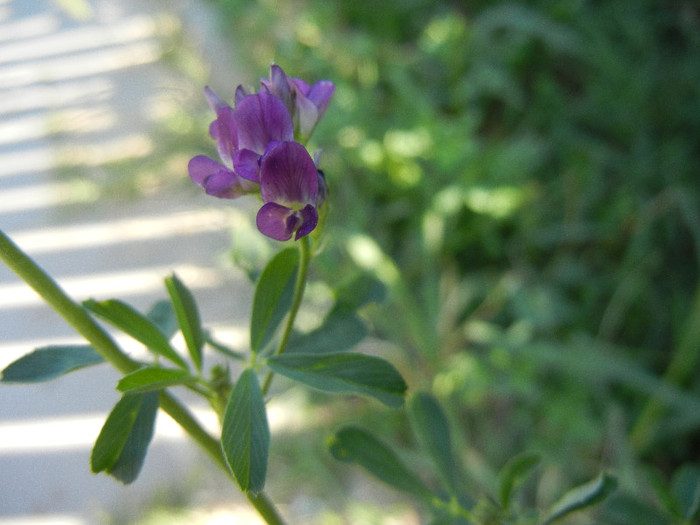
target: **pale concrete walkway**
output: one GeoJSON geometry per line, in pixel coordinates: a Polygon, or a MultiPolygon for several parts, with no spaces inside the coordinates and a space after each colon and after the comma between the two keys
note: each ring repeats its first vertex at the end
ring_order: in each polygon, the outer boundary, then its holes
{"type": "MultiPolygon", "coordinates": [[[[148,2],[0,0],[0,225],[77,299],[119,297],[142,309],[165,296],[161,279],[174,269],[195,291],[206,322],[235,345],[245,343],[245,326],[253,292],[241,273],[216,267],[214,256],[228,248],[234,214],[222,203],[186,190],[161,192],[146,200],[93,202],[89,186],[78,186],[56,177],[55,160],[68,160],[80,165],[112,160],[122,155],[145,155],[150,149],[148,130],[153,127],[153,108],[176,103],[182,89],[192,89],[187,80],[161,63],[163,34],[157,21],[174,17],[173,6],[186,14],[185,30],[194,41],[206,34],[207,14],[197,2],[156,3],[148,2]],[[74,8],[75,19],[56,7],[60,3],[74,8]]],[[[0,386],[0,524],[50,524],[74,525],[108,523],[107,515],[126,517],[137,514],[160,494],[165,503],[209,504],[220,500],[225,481],[182,436],[166,416],[159,416],[157,435],[139,480],[128,488],[103,475],[95,476],[89,472],[89,451],[108,410],[119,397],[114,388],[118,377],[106,365],[74,373],[51,383],[23,386],[0,386]],[[188,496],[194,486],[196,497],[188,496]]],[[[0,368],[39,345],[79,341],[68,326],[4,267],[0,265],[0,368]]],[[[172,177],[187,177],[186,159],[172,177]]]]}

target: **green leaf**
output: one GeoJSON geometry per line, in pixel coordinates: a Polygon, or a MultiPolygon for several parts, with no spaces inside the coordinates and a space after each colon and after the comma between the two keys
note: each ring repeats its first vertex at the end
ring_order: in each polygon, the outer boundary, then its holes
{"type": "Polygon", "coordinates": [[[246,369],[241,375],[236,383],[225,408],[222,426],[222,449],[227,463],[242,490],[257,494],[263,490],[267,471],[270,437],[265,404],[256,373],[250,369],[246,369]]]}
{"type": "Polygon", "coordinates": [[[338,288],[336,292],[336,303],[334,310],[338,311],[353,312],[357,310],[362,306],[371,302],[379,302],[383,301],[386,295],[386,286],[378,279],[368,274],[361,274],[356,276],[338,288]]]}
{"type": "Polygon", "coordinates": [[[148,448],[153,436],[157,412],[159,404],[157,392],[150,392],[143,395],[143,401],[125,444],[116,462],[107,472],[124,484],[129,484],[136,480],[142,468],[148,448]]]}
{"type": "Polygon", "coordinates": [[[173,307],[170,301],[166,300],[160,300],[155,303],[147,313],[147,317],[163,334],[169,341],[172,338],[178,330],[178,326],[173,307]]]}
{"type": "Polygon", "coordinates": [[[327,445],[332,455],[338,460],[358,464],[382,481],[401,491],[405,492],[424,500],[430,500],[433,496],[414,472],[410,471],[391,449],[368,432],[360,428],[351,426],[345,427],[329,438],[327,445]]]}
{"type": "Polygon", "coordinates": [[[502,469],[499,474],[498,492],[499,500],[503,509],[508,510],[510,506],[512,494],[516,486],[520,484],[531,471],[540,461],[540,456],[533,453],[522,453],[510,459],[502,469]]]}
{"type": "Polygon", "coordinates": [[[243,354],[234,350],[226,345],[218,341],[207,335],[206,340],[207,344],[211,346],[215,350],[221,353],[226,356],[236,360],[243,361],[248,358],[243,354]]]}
{"type": "Polygon", "coordinates": [[[552,506],[543,522],[544,525],[551,523],[575,511],[597,504],[609,496],[617,488],[617,482],[615,478],[605,473],[602,473],[594,479],[584,484],[569,491],[552,506]]]}
{"type": "Polygon", "coordinates": [[[139,473],[149,444],[152,438],[155,419],[158,406],[158,395],[156,391],[143,394],[127,394],[122,397],[110,413],[101,430],[92,451],[91,458],[91,467],[94,474],[104,471],[126,484],[130,483],[135,480],[139,473]]]}
{"type": "Polygon", "coordinates": [[[296,353],[270,357],[266,363],[275,372],[318,389],[330,392],[363,394],[375,398],[390,407],[400,407],[403,403],[407,385],[397,370],[385,360],[377,357],[354,353],[337,353],[321,355],[296,353]]]}
{"type": "Polygon", "coordinates": [[[190,291],[175,274],[165,279],[165,284],[176,315],[177,322],[182,333],[191,358],[197,370],[201,372],[202,358],[202,349],[204,344],[205,338],[202,328],[199,312],[194,297],[190,291]]]}
{"type": "Polygon", "coordinates": [[[287,346],[286,353],[299,353],[316,354],[334,352],[342,352],[350,349],[364,339],[368,333],[365,323],[354,313],[349,314],[338,312],[331,312],[320,327],[306,334],[296,335],[291,338],[287,346]]]}
{"type": "Polygon", "coordinates": [[[11,363],[2,371],[1,382],[7,382],[28,383],[46,381],[50,380],[75,370],[104,362],[104,358],[90,346],[82,345],[69,345],[67,346],[50,346],[39,348],[11,363]]]}
{"type": "Polygon", "coordinates": [[[191,384],[197,381],[196,377],[191,376],[187,371],[179,369],[169,369],[158,367],[143,367],[125,376],[117,383],[117,389],[123,393],[129,393],[144,392],[163,389],[174,385],[191,384]]]}
{"type": "Polygon", "coordinates": [[[696,522],[698,517],[700,517],[700,466],[693,464],[683,464],[674,474],[671,485],[671,490],[678,507],[682,519],[689,523],[696,522]]]}
{"type": "Polygon", "coordinates": [[[423,391],[413,396],[409,404],[410,415],[414,430],[422,446],[427,450],[435,465],[441,478],[452,494],[457,493],[458,479],[456,467],[457,461],[453,454],[453,449],[448,421],[441,407],[435,398],[423,391]]]}
{"type": "Polygon", "coordinates": [[[115,299],[100,301],[90,299],[83,303],[85,307],[146,346],[154,352],[168,359],[182,368],[187,368],[187,364],[175,351],[170,344],[168,339],[153,322],[127,304],[115,299]]]}
{"type": "Polygon", "coordinates": [[[291,307],[294,289],[296,272],[299,261],[299,254],[295,248],[288,248],[278,253],[268,264],[262,273],[256,287],[251,318],[251,351],[257,352],[265,348],[272,339],[278,327],[291,307]]]}

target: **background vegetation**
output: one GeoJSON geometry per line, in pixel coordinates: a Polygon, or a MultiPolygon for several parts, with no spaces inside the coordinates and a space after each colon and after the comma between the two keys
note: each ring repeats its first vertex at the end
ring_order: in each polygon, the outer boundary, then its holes
{"type": "MultiPolygon", "coordinates": [[[[236,50],[237,64],[264,77],[271,60],[301,79],[330,79],[338,86],[331,106],[314,140],[325,147],[323,164],[331,189],[332,208],[326,228],[330,243],[316,271],[333,283],[358,272],[373,272],[389,287],[387,302],[365,312],[376,336],[393,344],[388,350],[413,389],[431,391],[449,413],[467,479],[477,493],[492,486],[498,468],[522,450],[539,452],[546,460],[525,495],[530,504],[550,500],[605,468],[617,473],[621,485],[615,496],[588,518],[598,523],[683,523],[700,474],[696,458],[700,444],[700,383],[697,372],[700,344],[700,8],[692,0],[578,0],[488,1],[385,0],[381,2],[210,0],[221,15],[221,29],[236,50]]],[[[317,432],[303,449],[278,450],[280,462],[297,454],[315,465],[303,477],[310,493],[324,498],[329,489],[318,469],[333,473],[339,510],[344,505],[341,475],[351,468],[324,457],[323,436],[317,432]]],[[[418,466],[422,460],[403,414],[382,414],[372,428],[418,466]]],[[[362,409],[341,404],[333,419],[352,422],[362,416],[362,409]]],[[[235,86],[214,86],[231,99],[235,86]]]]}

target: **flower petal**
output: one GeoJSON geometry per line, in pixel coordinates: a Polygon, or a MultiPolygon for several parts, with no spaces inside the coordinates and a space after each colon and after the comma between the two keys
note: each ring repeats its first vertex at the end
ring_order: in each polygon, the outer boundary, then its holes
{"type": "Polygon", "coordinates": [[[333,83],[329,81],[319,81],[312,86],[307,94],[307,98],[313,102],[317,108],[318,112],[318,118],[320,119],[323,117],[333,95],[335,87],[333,83]]]}
{"type": "Polygon", "coordinates": [[[228,105],[215,93],[213,89],[208,86],[204,87],[204,93],[211,110],[218,114],[218,110],[224,107],[228,107],[228,105]]]}
{"type": "Polygon", "coordinates": [[[318,223],[318,219],[319,219],[317,211],[314,206],[308,205],[296,214],[301,218],[301,223],[296,232],[295,240],[296,240],[310,233],[314,230],[318,223]]]}
{"type": "Polygon", "coordinates": [[[289,77],[286,75],[281,67],[277,65],[272,65],[270,68],[270,80],[264,79],[261,82],[263,87],[265,87],[271,93],[279,98],[285,105],[291,113],[293,110],[292,98],[293,94],[292,88],[289,77]]]}
{"type": "Polygon", "coordinates": [[[290,239],[300,219],[294,214],[294,210],[272,202],[266,204],[259,210],[256,220],[257,226],[260,231],[267,236],[280,241],[285,241],[290,239]]]}
{"type": "Polygon", "coordinates": [[[261,196],[264,202],[275,202],[286,205],[293,204],[304,205],[316,203],[318,192],[318,181],[317,170],[312,158],[304,147],[296,142],[283,142],[269,152],[262,158],[260,174],[261,196]]]}
{"type": "Polygon", "coordinates": [[[251,192],[257,191],[257,184],[248,180],[242,178],[221,164],[205,156],[200,155],[191,159],[188,165],[188,169],[191,179],[203,188],[207,194],[221,198],[235,198],[251,192]]]}
{"type": "Polygon", "coordinates": [[[242,149],[237,152],[233,162],[235,172],[244,178],[258,183],[260,179],[260,164],[261,156],[255,152],[248,149],[242,149]]]}
{"type": "Polygon", "coordinates": [[[235,121],[237,125],[238,137],[238,148],[243,149],[249,149],[260,154],[264,152],[267,145],[273,141],[287,141],[293,139],[293,127],[291,115],[281,100],[269,93],[257,93],[259,94],[245,96],[237,105],[235,111],[235,121]]]}
{"type": "Polygon", "coordinates": [[[230,106],[225,106],[217,109],[217,119],[213,121],[210,127],[210,133],[217,143],[217,150],[221,159],[228,167],[232,167],[233,158],[238,148],[237,128],[234,116],[234,111],[230,106]]]}
{"type": "Polygon", "coordinates": [[[189,162],[188,167],[189,174],[192,181],[201,186],[203,186],[205,180],[210,176],[219,171],[227,169],[226,167],[210,158],[202,155],[193,157],[189,162]]]}
{"type": "Polygon", "coordinates": [[[274,239],[281,241],[289,240],[296,230],[295,241],[313,231],[318,222],[318,214],[316,210],[312,205],[308,205],[303,209],[299,211],[274,203],[266,203],[259,211],[257,215],[256,222],[259,230],[264,234],[274,239]]]}
{"type": "Polygon", "coordinates": [[[319,113],[314,103],[304,96],[299,93],[296,98],[296,102],[298,119],[298,126],[303,141],[309,138],[319,119],[319,113]]]}

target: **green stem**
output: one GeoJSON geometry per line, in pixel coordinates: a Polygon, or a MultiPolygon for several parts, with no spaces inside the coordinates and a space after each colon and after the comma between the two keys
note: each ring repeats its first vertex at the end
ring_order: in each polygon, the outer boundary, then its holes
{"type": "MultiPolygon", "coordinates": [[[[8,237],[4,232],[0,229],[0,259],[35,291],[84,338],[91,344],[98,353],[123,374],[129,374],[143,365],[129,358],[121,350],[110,336],[82,307],[68,296],[65,291],[8,237]]],[[[227,466],[221,450],[220,442],[214,438],[204,429],[181,403],[164,390],[159,395],[159,406],[184,429],[186,433],[197,442],[214,461],[221,468],[232,478],[231,473],[227,466]]],[[[269,525],[283,525],[284,523],[269,498],[263,493],[256,495],[246,493],[247,498],[269,525]]]]}
{"type": "Polygon", "coordinates": [[[0,230],[0,259],[14,272],[32,288],[60,315],[100,353],[103,357],[123,374],[127,374],[143,366],[125,355],[113,340],[81,306],[68,297],[64,290],[27,255],[9,239],[5,233],[0,230]]]}
{"type": "MultiPolygon", "coordinates": [[[[309,265],[312,256],[308,236],[305,236],[300,239],[298,244],[300,252],[300,257],[299,266],[296,278],[293,300],[280,341],[273,355],[281,355],[285,350],[291,334],[295,320],[303,298],[309,265]]],[[[272,371],[268,371],[262,387],[263,396],[265,396],[269,390],[274,374],[272,371]]]]}
{"type": "MultiPolygon", "coordinates": [[[[220,442],[203,429],[186,408],[166,391],[161,391],[159,397],[160,407],[183,428],[183,430],[199,444],[215,463],[219,467],[224,470],[231,479],[235,480],[225,461],[221,448],[220,442]]],[[[273,504],[265,493],[254,494],[247,491],[246,496],[249,501],[269,525],[285,525],[283,520],[273,504]]]]}

